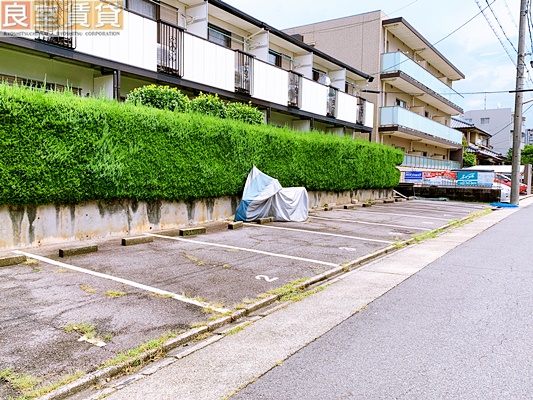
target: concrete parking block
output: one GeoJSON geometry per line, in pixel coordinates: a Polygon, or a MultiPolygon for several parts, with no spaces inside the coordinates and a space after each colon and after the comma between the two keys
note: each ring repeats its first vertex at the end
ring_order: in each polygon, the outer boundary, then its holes
{"type": "Polygon", "coordinates": [[[383,202],[383,204],[388,204],[395,203],[395,200],[393,199],[384,199],[383,202]]]}
{"type": "Polygon", "coordinates": [[[243,221],[233,221],[235,222],[230,222],[228,225],[228,229],[233,230],[238,229],[243,227],[244,225],[243,221]]]}
{"type": "Polygon", "coordinates": [[[346,204],[345,206],[344,204],[344,209],[355,209],[355,204],[346,204]]]}
{"type": "Polygon", "coordinates": [[[256,222],[261,225],[273,222],[273,218],[271,217],[266,217],[264,218],[259,218],[256,222]]]}
{"type": "Polygon", "coordinates": [[[26,261],[26,256],[8,256],[6,257],[0,257],[0,267],[15,265],[22,263],[26,261]]]}
{"type": "Polygon", "coordinates": [[[179,236],[188,236],[202,234],[206,233],[206,228],[204,227],[197,227],[193,228],[188,228],[180,229],[179,232],[179,236]]]}
{"type": "Polygon", "coordinates": [[[84,246],[74,247],[63,249],[59,249],[59,257],[64,257],[90,253],[99,251],[98,250],[98,246],[94,245],[89,245],[91,246],[84,246]]]}
{"type": "Polygon", "coordinates": [[[121,243],[122,246],[127,246],[141,244],[152,242],[153,242],[154,238],[150,236],[136,236],[138,237],[134,237],[122,238],[121,243]]]}

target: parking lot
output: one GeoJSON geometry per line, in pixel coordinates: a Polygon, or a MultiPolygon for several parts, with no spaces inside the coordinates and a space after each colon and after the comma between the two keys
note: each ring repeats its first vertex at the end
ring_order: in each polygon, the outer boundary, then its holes
{"type": "MultiPolygon", "coordinates": [[[[347,265],[359,258],[443,226],[486,208],[485,204],[415,200],[388,204],[378,203],[370,207],[357,206],[353,209],[313,210],[305,223],[272,222],[267,224],[246,223],[241,229],[229,230],[227,223],[208,224],[206,234],[190,236],[178,236],[173,232],[167,231],[144,233],[154,241],[130,246],[121,246],[120,238],[89,243],[98,245],[98,252],[62,257],[57,256],[60,246],[20,250],[29,260],[22,264],[0,268],[0,288],[3,306],[0,315],[0,372],[7,369],[52,380],[77,370],[90,371],[121,352],[170,332],[177,333],[209,319],[213,315],[233,310],[244,302],[294,281],[309,278],[340,266],[347,265]],[[99,345],[79,340],[81,335],[78,327],[84,324],[93,326],[99,345]]],[[[7,382],[0,380],[0,399],[15,395],[7,382]]]]}

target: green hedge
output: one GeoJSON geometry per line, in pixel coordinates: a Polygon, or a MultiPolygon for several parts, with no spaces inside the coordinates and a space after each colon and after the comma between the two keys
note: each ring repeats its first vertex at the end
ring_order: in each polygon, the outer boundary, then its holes
{"type": "Polygon", "coordinates": [[[192,113],[184,114],[104,100],[0,85],[0,204],[20,205],[54,203],[77,203],[89,200],[132,199],[141,200],[182,200],[240,194],[247,175],[254,164],[262,171],[278,179],[283,186],[304,186],[309,190],[325,190],[338,191],[365,188],[390,188],[398,183],[400,174],[396,166],[402,162],[403,154],[397,149],[377,144],[313,132],[301,133],[265,125],[259,126],[192,113]]]}

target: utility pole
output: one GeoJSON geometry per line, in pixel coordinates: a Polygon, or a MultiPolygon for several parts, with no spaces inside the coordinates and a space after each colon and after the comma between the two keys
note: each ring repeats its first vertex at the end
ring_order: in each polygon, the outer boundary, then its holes
{"type": "Polygon", "coordinates": [[[518,54],[517,65],[516,87],[515,100],[514,125],[512,155],[512,173],[511,177],[512,181],[510,203],[517,205],[519,202],[519,186],[521,174],[520,173],[520,168],[522,125],[523,90],[524,86],[525,54],[525,36],[527,20],[527,6],[528,0],[521,0],[520,10],[519,29],[518,54]]]}

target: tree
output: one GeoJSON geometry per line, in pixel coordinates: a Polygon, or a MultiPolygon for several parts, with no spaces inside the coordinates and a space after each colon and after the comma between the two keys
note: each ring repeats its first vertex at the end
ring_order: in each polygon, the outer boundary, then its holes
{"type": "Polygon", "coordinates": [[[533,164],[533,145],[526,145],[522,151],[521,152],[521,164],[533,164]]]}

